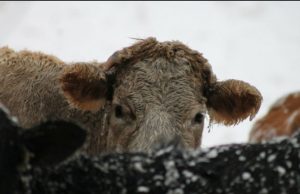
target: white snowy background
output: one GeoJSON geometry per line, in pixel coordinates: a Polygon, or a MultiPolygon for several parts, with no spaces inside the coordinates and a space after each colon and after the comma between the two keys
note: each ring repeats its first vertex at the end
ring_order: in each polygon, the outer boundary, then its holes
{"type": "MultiPolygon", "coordinates": [[[[143,38],[152,36],[161,41],[170,40],[179,40],[191,47],[203,53],[212,65],[214,71],[220,80],[232,78],[246,81],[257,87],[261,92],[264,98],[261,109],[254,121],[265,114],[272,103],[283,95],[300,89],[300,2],[0,2],[0,46],[8,46],[16,50],[27,49],[55,55],[65,61],[89,61],[93,60],[104,61],[115,51],[123,47],[130,45],[134,42],[130,37],[143,38]]],[[[253,122],[245,121],[234,127],[226,127],[219,125],[214,125],[210,131],[205,127],[203,140],[204,146],[208,146],[227,143],[247,141],[249,132],[253,122]]]]}

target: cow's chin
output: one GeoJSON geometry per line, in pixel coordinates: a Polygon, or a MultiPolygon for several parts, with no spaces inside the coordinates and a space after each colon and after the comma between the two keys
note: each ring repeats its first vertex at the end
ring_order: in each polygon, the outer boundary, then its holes
{"type": "Polygon", "coordinates": [[[124,152],[138,152],[149,153],[153,153],[162,148],[166,147],[173,146],[177,147],[181,149],[194,149],[195,147],[191,145],[188,145],[188,143],[183,141],[182,139],[178,137],[173,137],[175,138],[163,140],[161,139],[155,141],[149,144],[149,142],[134,141],[128,146],[126,150],[123,150],[121,151],[122,148],[120,147],[119,151],[124,152]]]}

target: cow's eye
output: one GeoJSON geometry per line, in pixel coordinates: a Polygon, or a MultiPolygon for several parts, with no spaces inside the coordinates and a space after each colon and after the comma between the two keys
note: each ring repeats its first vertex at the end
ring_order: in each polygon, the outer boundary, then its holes
{"type": "Polygon", "coordinates": [[[118,118],[123,118],[124,114],[122,106],[118,105],[115,107],[115,117],[118,118]]]}
{"type": "Polygon", "coordinates": [[[204,115],[203,114],[199,112],[199,113],[196,114],[193,119],[193,124],[202,124],[204,119],[204,115]]]}

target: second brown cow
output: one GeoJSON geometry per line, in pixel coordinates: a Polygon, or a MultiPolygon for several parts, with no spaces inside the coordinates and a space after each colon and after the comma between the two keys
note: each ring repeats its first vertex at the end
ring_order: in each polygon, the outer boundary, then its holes
{"type": "Polygon", "coordinates": [[[253,127],[250,133],[249,142],[259,142],[268,141],[277,137],[284,136],[290,136],[296,131],[300,130],[300,92],[294,92],[282,97],[278,100],[274,104],[270,109],[267,114],[256,122],[253,127]]]}

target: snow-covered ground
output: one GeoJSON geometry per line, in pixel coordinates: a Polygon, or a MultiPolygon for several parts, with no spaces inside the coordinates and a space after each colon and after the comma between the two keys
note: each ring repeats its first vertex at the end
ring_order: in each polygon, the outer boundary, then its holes
{"type": "MultiPolygon", "coordinates": [[[[26,48],[32,50],[36,50],[55,55],[66,61],[89,61],[95,59],[101,61],[106,60],[113,52],[134,42],[130,37],[143,38],[150,36],[157,37],[158,40],[179,40],[193,48],[199,50],[210,62],[219,79],[239,79],[249,82],[260,90],[264,98],[262,106],[257,116],[254,120],[264,115],[272,103],[281,96],[289,92],[300,90],[300,2],[0,2],[0,46],[6,45],[17,50],[26,48]]],[[[209,133],[206,127],[204,134],[203,142],[205,146],[234,142],[247,142],[248,134],[253,122],[245,121],[234,127],[226,127],[215,124],[209,133]]]]}

